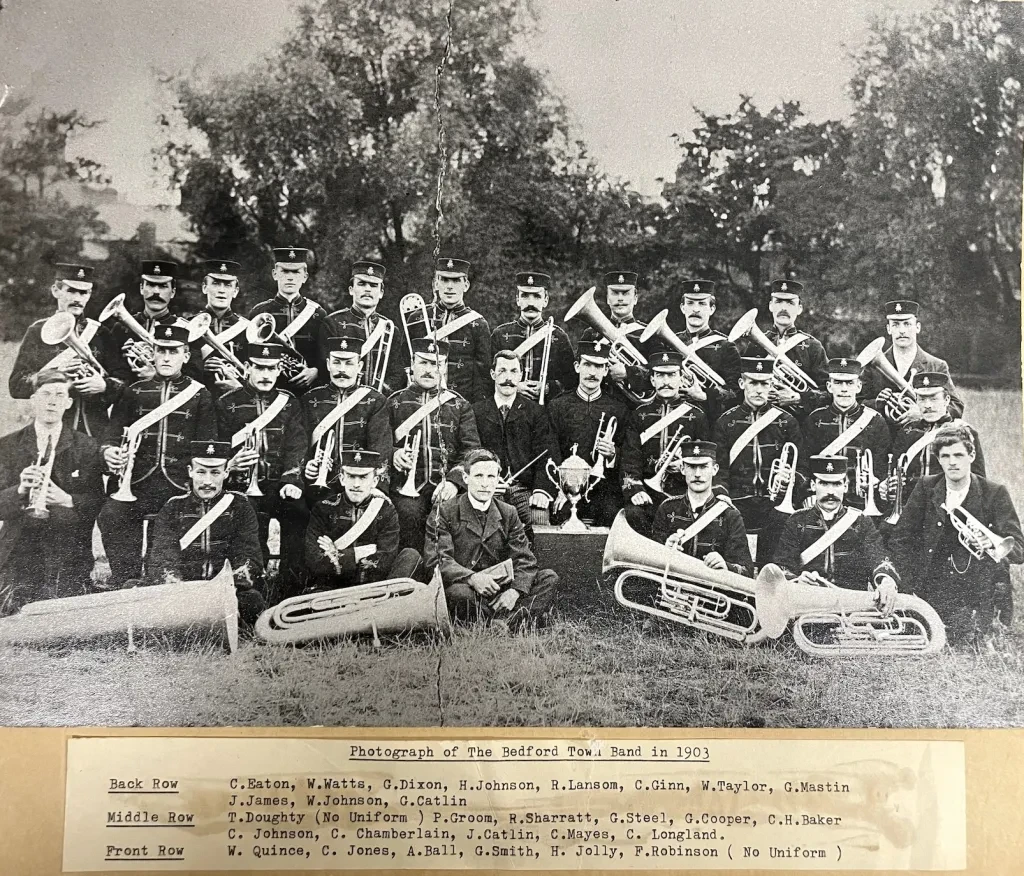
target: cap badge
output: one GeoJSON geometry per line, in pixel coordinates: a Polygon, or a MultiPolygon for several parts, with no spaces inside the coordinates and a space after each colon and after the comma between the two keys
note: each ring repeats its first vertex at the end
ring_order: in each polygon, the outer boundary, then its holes
{"type": "Polygon", "coordinates": [[[764,366],[763,362],[759,361],[758,360],[756,368],[759,372],[763,371],[764,367],[764,366]]]}
{"type": "Polygon", "coordinates": [[[430,342],[427,347],[427,353],[436,353],[437,349],[435,342],[430,342]]]}
{"type": "Polygon", "coordinates": [[[784,282],[780,285],[780,290],[784,292],[789,290],[788,289],[788,284],[784,282]]]}
{"type": "Polygon", "coordinates": [[[362,461],[362,456],[360,452],[357,452],[354,457],[354,460],[358,463],[362,461]]]}
{"type": "Polygon", "coordinates": [[[452,269],[454,266],[453,260],[449,259],[447,262],[447,268],[452,269]]]}
{"type": "Polygon", "coordinates": [[[84,278],[85,274],[85,272],[83,268],[79,268],[77,276],[80,278],[84,278]]]}
{"type": "Polygon", "coordinates": [[[828,472],[832,472],[834,471],[834,467],[833,463],[829,462],[826,466],[826,471],[828,472]]]}
{"type": "Polygon", "coordinates": [[[165,337],[172,337],[172,330],[170,326],[169,325],[166,329],[165,333],[165,337]]]}
{"type": "Polygon", "coordinates": [[[697,293],[701,292],[700,291],[700,287],[699,283],[694,283],[693,287],[693,291],[697,293]]]}
{"type": "Polygon", "coordinates": [[[347,349],[348,345],[347,340],[342,340],[338,346],[342,349],[347,349]]]}
{"type": "Polygon", "coordinates": [[[225,273],[228,271],[226,263],[222,263],[220,266],[220,272],[225,273]]]}
{"type": "Polygon", "coordinates": [[[296,255],[294,250],[290,250],[289,253],[289,257],[295,260],[296,256],[296,255]]]}
{"type": "Polygon", "coordinates": [[[624,275],[620,274],[618,277],[618,283],[622,284],[623,283],[625,282],[624,275]]]}
{"type": "Polygon", "coordinates": [[[159,264],[155,264],[153,269],[154,273],[158,275],[161,274],[161,269],[159,264]]]}
{"type": "Polygon", "coordinates": [[[372,265],[367,267],[367,274],[374,277],[375,273],[373,266],[372,265]]]}
{"type": "Polygon", "coordinates": [[[603,347],[605,343],[608,343],[607,339],[601,337],[594,342],[594,347],[595,351],[600,351],[603,347]]]}
{"type": "Polygon", "coordinates": [[[840,360],[840,366],[843,367],[847,367],[847,359],[844,358],[840,360]]]}
{"type": "Polygon", "coordinates": [[[902,312],[902,304],[900,303],[896,303],[895,307],[895,311],[898,312],[902,312]]]}
{"type": "Polygon", "coordinates": [[[926,376],[922,378],[922,384],[926,386],[930,385],[930,378],[926,376]]]}
{"type": "Polygon", "coordinates": [[[213,444],[209,444],[207,447],[206,451],[207,453],[212,455],[215,451],[213,444]]]}
{"type": "Polygon", "coordinates": [[[528,285],[534,285],[534,279],[532,275],[529,275],[527,281],[528,285]]]}
{"type": "Polygon", "coordinates": [[[669,360],[669,356],[667,353],[663,353],[662,360],[664,362],[668,362],[669,360]]]}
{"type": "Polygon", "coordinates": [[[271,353],[270,349],[268,347],[264,347],[262,351],[262,355],[265,357],[269,357],[271,353]]]}

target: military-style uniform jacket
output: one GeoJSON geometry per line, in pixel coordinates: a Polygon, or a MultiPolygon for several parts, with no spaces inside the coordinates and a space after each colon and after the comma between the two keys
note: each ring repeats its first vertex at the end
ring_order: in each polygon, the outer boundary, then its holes
{"type": "Polygon", "coordinates": [[[815,571],[836,585],[856,589],[865,588],[869,582],[877,584],[880,576],[889,574],[898,584],[900,579],[895,567],[888,557],[879,534],[870,519],[857,512],[858,516],[854,524],[831,545],[805,564],[800,561],[801,553],[812,545],[845,514],[848,507],[844,503],[832,521],[826,522],[817,506],[797,511],[788,517],[772,560],[792,575],[797,575],[803,571],[815,571]]]}
{"type": "MultiPolygon", "coordinates": [[[[738,510],[731,506],[680,547],[685,554],[703,560],[709,553],[716,552],[723,557],[730,571],[748,576],[752,573],[753,565],[743,519],[738,510]]],[[[666,498],[655,513],[652,531],[653,539],[664,545],[670,536],[680,530],[685,530],[710,508],[716,499],[709,491],[705,503],[695,510],[691,506],[689,496],[685,493],[666,498]]]]}
{"type": "MultiPolygon", "coordinates": [[[[544,450],[552,453],[553,441],[550,426],[545,408],[517,393],[505,420],[503,421],[493,396],[478,402],[472,406],[481,445],[499,456],[502,474],[517,472],[544,450]]],[[[547,458],[541,458],[516,478],[516,483],[531,493],[536,489],[545,490],[550,496],[552,489],[547,477],[543,475],[547,458]]]]}
{"type": "MultiPolygon", "coordinates": [[[[231,442],[234,435],[261,416],[282,391],[289,398],[281,412],[260,432],[259,442],[258,483],[263,493],[276,492],[284,483],[302,487],[301,467],[308,445],[304,414],[300,403],[290,392],[275,389],[263,394],[247,383],[240,388],[230,391],[217,401],[218,428],[221,440],[231,442]]],[[[244,491],[250,481],[251,470],[232,473],[235,486],[244,491]]],[[[235,452],[242,449],[243,443],[233,447],[235,452]]]]}
{"type": "Polygon", "coordinates": [[[329,589],[350,584],[368,583],[387,579],[398,553],[400,531],[397,513],[390,499],[375,491],[360,505],[356,505],[342,492],[325,498],[315,504],[306,532],[305,547],[306,562],[314,589],[329,589]],[[337,571],[331,561],[316,542],[324,535],[336,540],[351,529],[367,510],[374,496],[381,496],[384,502],[375,518],[351,546],[339,552],[341,572],[337,571]],[[371,544],[376,545],[376,553],[357,564],[353,548],[371,544]]]}
{"type": "MultiPolygon", "coordinates": [[[[604,384],[605,390],[612,396],[619,399],[630,409],[636,408],[639,403],[636,399],[650,399],[654,393],[650,378],[649,367],[642,366],[626,365],[626,377],[622,386],[608,378],[604,384]]],[[[650,360],[650,352],[659,346],[654,339],[645,344],[641,344],[640,337],[647,324],[632,317],[622,321],[612,314],[609,318],[612,324],[623,331],[626,336],[646,359],[650,360]]],[[[589,342],[598,340],[605,336],[593,328],[587,328],[581,337],[581,341],[589,342]]]]}
{"type": "MultiPolygon", "coordinates": [[[[207,313],[211,317],[210,330],[211,335],[217,336],[238,325],[243,317],[230,309],[221,315],[217,315],[208,305],[201,312],[207,313]]],[[[247,345],[244,328],[239,328],[231,338],[221,342],[225,347],[244,363],[247,345]]],[[[211,392],[215,398],[222,394],[221,390],[217,387],[214,381],[214,373],[200,366],[201,377],[197,377],[211,392]]],[[[204,361],[209,356],[214,356],[218,355],[212,348],[200,341],[198,345],[200,349],[200,359],[204,361]]],[[[239,381],[244,383],[245,379],[243,374],[239,381]]]]}
{"type": "Polygon", "coordinates": [[[749,427],[758,419],[773,409],[769,404],[756,412],[744,402],[723,413],[714,428],[714,439],[717,445],[719,471],[714,483],[727,489],[731,498],[735,500],[766,495],[772,462],[781,454],[783,446],[788,442],[797,444],[800,459],[803,455],[799,426],[791,414],[784,412],[755,436],[740,452],[734,462],[729,462],[731,448],[749,427]],[[755,486],[755,480],[759,480],[761,486],[755,486]]]}
{"type": "MultiPolygon", "coordinates": [[[[137,373],[129,367],[127,358],[122,351],[124,344],[130,340],[135,341],[139,340],[121,321],[112,319],[105,324],[109,327],[113,347],[120,359],[118,375],[125,380],[126,385],[139,379],[137,373]]],[[[149,316],[143,308],[130,313],[139,322],[146,331],[155,337],[160,327],[177,324],[181,320],[187,320],[191,315],[187,313],[168,310],[158,316],[149,316]]],[[[183,374],[204,383],[205,377],[202,367],[202,359],[199,342],[190,345],[190,358],[183,368],[183,374]]]]}
{"type": "Polygon", "coordinates": [[[0,438],[0,521],[0,586],[26,586],[41,598],[46,595],[65,596],[72,592],[47,592],[47,588],[60,588],[62,582],[72,585],[86,583],[92,566],[91,533],[92,527],[103,499],[102,460],[98,446],[93,439],[64,425],[56,445],[50,480],[72,496],[73,507],[48,506],[50,517],[43,520],[31,519],[24,514],[30,497],[17,495],[21,472],[38,460],[35,425],[31,423],[18,431],[0,438]]]}
{"type": "MultiPolygon", "coordinates": [[[[895,394],[899,393],[874,367],[869,366],[864,369],[861,399],[867,404],[884,414],[884,406],[879,406],[876,401],[877,395],[882,389],[891,388],[895,394]]],[[[933,355],[918,347],[908,373],[901,375],[910,381],[910,370],[917,373],[934,372],[950,375],[948,364],[944,359],[933,355]]],[[[949,412],[952,417],[959,418],[963,415],[964,405],[950,377],[949,392],[950,397],[949,412]]],[[[892,343],[882,352],[894,370],[899,371],[895,363],[892,343]]]]}
{"type": "MultiPolygon", "coordinates": [[[[338,336],[354,336],[366,341],[381,321],[392,324],[392,341],[390,354],[385,370],[385,384],[383,392],[385,396],[403,386],[406,381],[400,361],[400,353],[403,345],[402,332],[391,320],[376,312],[366,316],[351,307],[331,312],[330,317],[338,336]]],[[[363,358],[363,371],[360,382],[369,386],[368,381],[376,369],[379,356],[379,346],[375,348],[363,358]]]]}
{"type": "MultiPolygon", "coordinates": [[[[192,440],[213,440],[219,434],[214,400],[206,388],[202,387],[193,397],[144,431],[136,454],[131,485],[143,485],[156,481],[166,481],[181,492],[189,488],[188,467],[192,440]]],[[[180,376],[169,381],[158,377],[137,381],[129,386],[112,409],[108,432],[104,445],[119,446],[125,428],[190,386],[192,378],[180,376]]]]}
{"type": "MultiPolygon", "coordinates": [[[[410,434],[410,440],[418,431],[421,436],[416,468],[416,485],[426,482],[436,486],[461,462],[468,451],[481,446],[473,411],[466,399],[455,393],[454,397],[439,406],[436,411],[420,420],[410,434]]],[[[392,394],[386,404],[392,438],[399,426],[422,407],[431,402],[442,390],[425,391],[414,385],[392,394]]],[[[396,489],[404,484],[409,473],[393,469],[392,453],[387,458],[392,461],[391,488],[396,489]]],[[[395,440],[396,449],[405,443],[395,440]]]]}
{"type": "MultiPolygon", "coordinates": [[[[551,339],[545,395],[545,403],[566,391],[572,391],[577,382],[574,367],[574,351],[567,333],[559,325],[554,325],[551,339]]],[[[546,325],[546,318],[531,326],[521,316],[515,320],[501,325],[491,334],[492,355],[503,349],[513,350],[546,325]]],[[[539,342],[523,355],[523,380],[539,380],[543,360],[544,342],[539,342]]]]}
{"type": "Polygon", "coordinates": [[[739,353],[736,346],[724,335],[709,328],[694,334],[687,332],[680,333],[679,337],[690,348],[698,346],[694,353],[724,380],[725,386],[721,389],[710,383],[706,390],[708,398],[704,404],[709,423],[714,424],[721,415],[737,404],[741,397],[738,385],[741,365],[739,353]]]}
{"type": "MultiPolygon", "coordinates": [[[[627,417],[622,455],[623,493],[627,500],[643,490],[656,499],[651,489],[643,480],[654,475],[660,455],[677,434],[693,439],[704,439],[708,437],[707,421],[703,411],[695,404],[683,399],[668,401],[657,400],[640,406],[627,417]],[[690,409],[666,428],[641,443],[642,434],[670,412],[676,409],[683,404],[690,409]]],[[[678,495],[686,491],[685,480],[681,473],[669,471],[664,480],[665,488],[664,493],[668,495],[678,495]]]]}
{"type": "MultiPolygon", "coordinates": [[[[806,419],[803,429],[804,441],[799,453],[798,469],[804,478],[808,478],[811,457],[819,454],[844,431],[857,422],[865,411],[872,415],[869,424],[841,450],[836,451],[836,455],[846,455],[849,461],[849,481],[851,486],[846,499],[847,503],[859,509],[864,508],[865,498],[854,495],[855,465],[859,451],[871,450],[874,476],[880,480],[886,477],[891,442],[889,430],[884,418],[875,411],[858,403],[846,411],[841,411],[833,404],[815,410],[806,419]]],[[[876,486],[875,495],[878,502],[878,491],[876,486]]]]}
{"type": "MultiPolygon", "coordinates": [[[[487,322],[483,315],[474,320],[445,338],[449,345],[447,385],[471,403],[478,401],[491,392],[490,370],[491,364],[491,333],[487,322]]],[[[436,303],[427,306],[427,312],[434,332],[470,312],[470,308],[464,304],[450,310],[436,303]]]]}
{"type": "Polygon", "coordinates": [[[574,392],[564,394],[547,406],[552,430],[554,449],[557,453],[554,463],[558,465],[572,454],[572,446],[578,444],[578,455],[591,464],[595,463],[593,452],[598,429],[607,429],[609,417],[615,417],[616,427],[612,441],[618,450],[612,468],[617,469],[621,463],[621,451],[625,436],[625,430],[629,409],[623,401],[603,391],[594,399],[588,401],[580,395],[578,389],[574,392]]]}
{"type": "Polygon", "coordinates": [[[169,498],[155,519],[151,547],[146,560],[146,577],[156,583],[162,583],[166,573],[171,573],[184,581],[211,579],[220,572],[226,560],[230,562],[232,570],[237,573],[245,566],[248,570],[251,581],[255,584],[263,575],[262,557],[256,513],[248,499],[241,493],[228,491],[233,498],[230,505],[183,551],[179,540],[222,499],[224,492],[209,501],[201,499],[190,490],[187,494],[169,498]]]}
{"type": "MultiPolygon", "coordinates": [[[[313,385],[321,384],[327,379],[326,356],[326,344],[332,330],[333,325],[323,307],[314,302],[315,306],[313,314],[291,338],[290,343],[303,358],[307,365],[319,369],[319,376],[313,385]]],[[[301,294],[290,301],[278,293],[273,298],[260,302],[253,307],[249,315],[250,319],[261,313],[267,313],[275,317],[276,331],[280,334],[303,312],[311,299],[301,294]]],[[[307,390],[289,386],[298,395],[303,395],[307,390]]]]}
{"type": "MultiPolygon", "coordinates": [[[[328,491],[340,492],[340,454],[343,449],[363,449],[380,453],[383,461],[390,461],[393,449],[393,436],[386,399],[381,393],[369,388],[365,397],[333,425],[335,435],[332,466],[327,479],[328,491]]],[[[315,456],[316,447],[313,443],[313,435],[317,425],[341,403],[355,389],[344,392],[332,384],[313,388],[305,394],[301,400],[305,421],[305,431],[307,444],[301,467],[304,476],[305,463],[315,456]]],[[[388,487],[390,464],[386,466],[381,478],[381,489],[386,491],[388,487]]]]}
{"type": "MultiPolygon", "coordinates": [[[[121,394],[126,382],[134,379],[108,329],[94,320],[79,319],[76,330],[78,334],[94,332],[87,345],[106,372],[106,390],[101,394],[79,396],[72,386],[71,393],[76,401],[64,417],[64,422],[71,428],[100,440],[107,430],[107,409],[121,394]]],[[[41,329],[46,320],[41,318],[30,325],[21,343],[9,379],[9,393],[14,398],[30,398],[34,388],[32,381],[36,373],[61,353],[63,359],[75,355],[64,343],[52,347],[41,340],[41,329]]]]}
{"type": "MultiPolygon", "coordinates": [[[[926,434],[955,420],[947,414],[933,423],[927,423],[923,421],[915,421],[900,427],[893,440],[891,450],[894,467],[903,453],[904,453],[926,434]]],[[[915,485],[920,478],[927,475],[942,474],[942,469],[930,445],[926,445],[910,463],[904,488],[904,498],[908,498],[915,485]]],[[[982,477],[986,476],[985,460],[978,432],[970,424],[965,424],[971,433],[975,444],[976,457],[971,467],[972,473],[982,477]]]]}
{"type": "Polygon", "coordinates": [[[529,545],[523,524],[512,506],[495,498],[484,513],[472,506],[468,495],[461,495],[442,504],[438,512],[428,515],[425,548],[425,566],[430,573],[438,566],[445,588],[458,583],[466,584],[473,573],[488,568],[507,559],[512,559],[514,577],[511,586],[525,596],[530,593],[538,571],[536,559],[529,545]]]}
{"type": "MultiPolygon", "coordinates": [[[[793,414],[801,423],[813,411],[830,403],[830,394],[826,388],[829,374],[827,367],[828,359],[825,349],[819,340],[794,326],[781,332],[774,324],[765,331],[766,336],[779,347],[792,343],[784,352],[786,356],[803,370],[817,385],[817,389],[809,388],[800,394],[800,401],[791,403],[778,403],[778,406],[793,414]]],[[[761,356],[765,354],[764,349],[750,338],[742,354],[746,356],[761,356]]]]}

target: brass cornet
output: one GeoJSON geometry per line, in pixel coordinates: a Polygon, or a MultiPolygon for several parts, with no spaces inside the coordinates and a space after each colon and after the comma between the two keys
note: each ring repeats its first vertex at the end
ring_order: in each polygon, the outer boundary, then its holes
{"type": "Polygon", "coordinates": [[[52,436],[50,436],[36,461],[36,467],[42,467],[43,471],[40,482],[30,490],[25,514],[32,519],[47,519],[51,516],[46,504],[46,496],[52,473],[56,452],[52,436]]]}
{"type": "Polygon", "coordinates": [[[877,338],[861,351],[856,358],[862,367],[872,366],[894,387],[899,390],[899,394],[888,401],[885,406],[886,414],[890,419],[895,420],[904,414],[917,400],[917,395],[910,382],[901,376],[884,356],[883,351],[885,344],[885,338],[877,338]]]}
{"type": "MultiPolygon", "coordinates": [[[[415,486],[415,479],[421,443],[421,432],[417,431],[411,440],[411,449],[412,463],[406,481],[398,490],[398,494],[409,497],[419,497],[422,487],[415,486]]],[[[410,448],[410,441],[408,437],[406,440],[406,447],[410,448]]]]}
{"type": "MultiPolygon", "coordinates": [[[[253,497],[258,497],[264,495],[260,488],[258,483],[259,477],[259,459],[253,464],[247,489],[245,495],[253,497]]],[[[249,450],[258,452],[260,448],[260,435],[257,430],[253,429],[247,433],[243,448],[245,450],[249,450]]]]}
{"type": "Polygon", "coordinates": [[[655,466],[655,472],[651,477],[644,480],[645,484],[658,493],[665,493],[664,484],[669,469],[673,463],[678,463],[681,458],[680,454],[682,446],[689,440],[689,436],[683,433],[684,426],[679,426],[657,459],[655,466]]]}
{"type": "Polygon", "coordinates": [[[317,466],[317,477],[313,485],[326,489],[334,451],[336,438],[334,430],[330,429],[324,437],[322,443],[318,445],[315,458],[317,466]]]}
{"type": "Polygon", "coordinates": [[[878,509],[875,499],[875,489],[877,482],[873,468],[873,456],[870,448],[857,451],[857,457],[855,474],[856,480],[856,492],[858,496],[865,498],[865,505],[864,512],[865,516],[873,517],[880,516],[882,512],[878,509]]]}
{"type": "Polygon", "coordinates": [[[777,384],[798,394],[803,393],[812,388],[818,388],[814,380],[780,349],[756,324],[758,309],[751,309],[740,318],[729,333],[728,339],[734,343],[741,338],[748,335],[773,358],[773,379],[777,384]]]}
{"type": "Polygon", "coordinates": [[[125,307],[125,294],[121,293],[114,298],[104,307],[99,316],[99,322],[104,322],[112,317],[123,323],[130,333],[135,335],[136,341],[129,341],[125,354],[128,363],[132,370],[138,373],[152,367],[155,351],[152,334],[145,329],[125,307]]]}
{"type": "Polygon", "coordinates": [[[884,519],[887,524],[895,525],[901,517],[905,497],[904,494],[909,461],[907,456],[904,452],[899,458],[895,470],[892,469],[892,454],[889,455],[889,470],[887,479],[895,474],[895,488],[892,500],[893,505],[891,513],[884,519]]]}
{"type": "Polygon", "coordinates": [[[118,489],[109,497],[115,501],[128,502],[134,502],[138,498],[132,493],[131,483],[135,461],[135,457],[142,438],[143,432],[132,433],[129,427],[125,427],[122,440],[121,447],[127,457],[119,475],[118,489]]]}
{"type": "Polygon", "coordinates": [[[49,317],[42,325],[40,335],[42,342],[50,346],[64,343],[70,351],[75,353],[76,358],[59,368],[73,378],[90,376],[94,373],[102,377],[106,377],[106,372],[87,345],[77,334],[75,317],[67,312],[58,312],[49,317]]]}
{"type": "Polygon", "coordinates": [[[994,561],[998,563],[1007,557],[1016,545],[1012,536],[1001,537],[983,524],[976,517],[961,506],[949,507],[944,503],[940,507],[949,515],[950,521],[957,532],[960,543],[978,560],[987,555],[994,561]]]}
{"type": "Polygon", "coordinates": [[[602,438],[610,442],[614,437],[617,426],[617,419],[614,415],[609,416],[606,423],[604,414],[602,412],[591,455],[594,460],[591,471],[591,477],[598,481],[605,477],[605,466],[604,457],[598,451],[598,443],[602,438]]]}
{"type": "Polygon", "coordinates": [[[793,497],[798,457],[798,447],[792,442],[787,442],[783,445],[780,455],[773,460],[770,468],[768,486],[768,496],[774,502],[782,491],[783,477],[787,475],[785,492],[781,502],[774,509],[786,515],[795,513],[796,509],[793,503],[793,497]]]}

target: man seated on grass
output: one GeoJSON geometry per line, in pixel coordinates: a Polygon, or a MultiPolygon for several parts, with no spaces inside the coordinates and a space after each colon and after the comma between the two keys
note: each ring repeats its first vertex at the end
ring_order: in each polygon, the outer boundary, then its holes
{"type": "Polygon", "coordinates": [[[467,493],[446,501],[428,514],[425,560],[428,573],[432,574],[435,567],[440,569],[449,607],[454,617],[465,620],[488,619],[494,626],[513,628],[532,621],[542,625],[554,599],[559,576],[551,569],[539,570],[520,518],[513,506],[494,498],[500,479],[500,462],[494,453],[483,448],[469,451],[465,460],[467,493]],[[511,561],[511,575],[492,568],[507,561],[511,561]]]}
{"type": "Polygon", "coordinates": [[[421,563],[420,553],[412,548],[399,549],[399,517],[391,500],[378,489],[382,465],[387,463],[378,452],[357,449],[343,451],[341,466],[342,493],[330,496],[316,503],[306,533],[306,563],[311,579],[307,591],[329,590],[394,578],[414,577],[421,563]]]}
{"type": "Polygon", "coordinates": [[[153,522],[151,545],[146,562],[146,576],[150,583],[162,584],[168,576],[185,581],[210,580],[220,572],[227,559],[234,573],[241,622],[251,627],[264,608],[264,599],[256,586],[262,585],[263,572],[262,557],[256,513],[245,495],[224,489],[232,450],[229,442],[211,441],[193,441],[191,448],[191,461],[188,467],[191,486],[187,494],[169,498],[153,522]]]}

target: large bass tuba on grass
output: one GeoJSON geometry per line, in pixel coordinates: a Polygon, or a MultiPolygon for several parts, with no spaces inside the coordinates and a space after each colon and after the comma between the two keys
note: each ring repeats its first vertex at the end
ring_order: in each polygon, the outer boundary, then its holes
{"type": "Polygon", "coordinates": [[[445,636],[451,629],[447,604],[439,570],[435,570],[432,580],[428,585],[406,577],[302,595],[286,599],[264,612],[255,625],[256,635],[264,641],[273,644],[295,644],[317,640],[370,634],[379,647],[379,634],[391,634],[423,629],[436,629],[445,636]]]}

